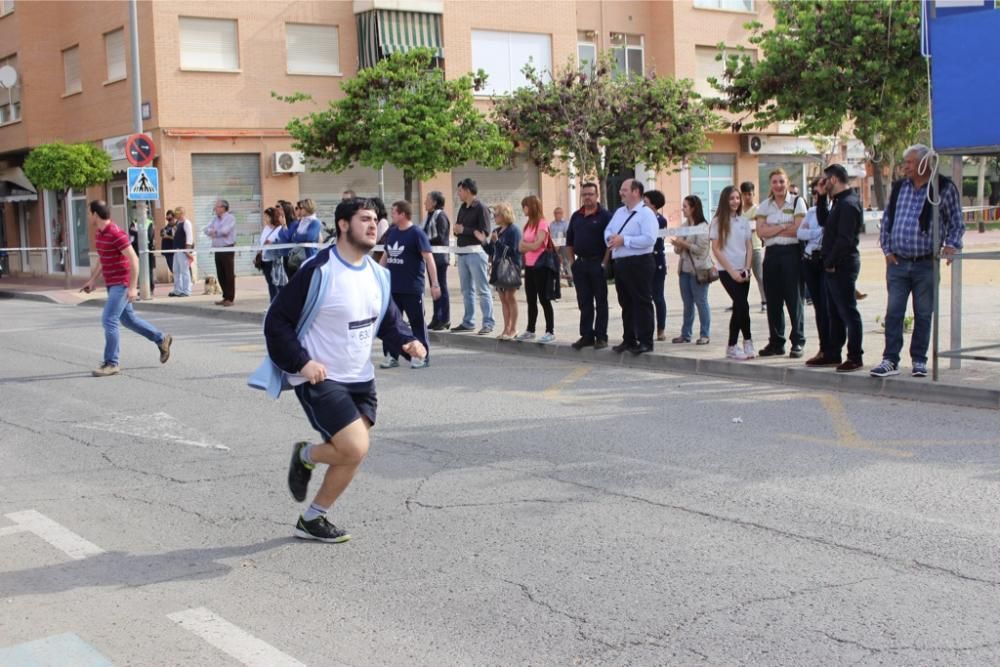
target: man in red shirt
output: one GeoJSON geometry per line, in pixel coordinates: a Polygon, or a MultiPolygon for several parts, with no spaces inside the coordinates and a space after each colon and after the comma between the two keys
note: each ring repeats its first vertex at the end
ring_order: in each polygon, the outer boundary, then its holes
{"type": "Polygon", "coordinates": [[[108,205],[102,200],[90,201],[88,219],[95,232],[95,242],[99,260],[92,269],[90,278],[81,290],[88,293],[94,289],[98,274],[102,272],[108,295],[102,318],[106,341],[102,365],[93,371],[93,375],[99,377],[119,374],[119,352],[120,344],[119,323],[155,343],[160,351],[160,362],[164,363],[169,359],[172,336],[166,335],[135,314],[131,304],[137,297],[138,256],[131,246],[128,236],[111,220],[108,205]]]}

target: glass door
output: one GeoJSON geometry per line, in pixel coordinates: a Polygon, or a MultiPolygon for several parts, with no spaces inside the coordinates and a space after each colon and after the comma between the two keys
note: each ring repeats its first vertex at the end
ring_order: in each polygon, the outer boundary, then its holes
{"type": "Polygon", "coordinates": [[[86,191],[73,190],[70,195],[70,204],[68,208],[71,219],[71,225],[73,232],[72,244],[73,262],[74,269],[81,269],[90,267],[88,224],[86,191]]]}

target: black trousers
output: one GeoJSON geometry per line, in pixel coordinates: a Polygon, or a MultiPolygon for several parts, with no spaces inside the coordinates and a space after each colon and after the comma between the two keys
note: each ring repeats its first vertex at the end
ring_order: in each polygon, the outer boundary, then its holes
{"type": "MultiPolygon", "coordinates": [[[[172,274],[173,270],[173,265],[174,253],[164,253],[164,257],[168,267],[168,269],[172,274]]],[[[174,248],[172,239],[161,239],[161,250],[167,251],[174,248]]]]}
{"type": "Polygon", "coordinates": [[[433,254],[437,275],[438,281],[441,291],[441,296],[437,299],[433,301],[433,306],[432,319],[440,323],[450,323],[450,303],[447,283],[449,264],[449,255],[445,254],[433,254]]]}
{"type": "Polygon", "coordinates": [[[222,293],[223,299],[231,302],[235,300],[235,267],[234,269],[235,256],[235,252],[215,252],[214,257],[217,277],[222,293]]]}
{"type": "Polygon", "coordinates": [[[748,298],[750,287],[750,282],[735,282],[726,271],[719,271],[720,281],[732,301],[732,310],[729,325],[729,336],[727,346],[737,345],[741,332],[745,341],[752,340],[750,325],[750,312],[748,298]]]}
{"type": "Polygon", "coordinates": [[[790,323],[790,338],[792,345],[805,345],[803,314],[803,304],[801,282],[801,251],[799,243],[791,245],[780,245],[767,247],[763,264],[764,286],[767,303],[767,313],[769,329],[769,346],[783,349],[786,342],[784,312],[787,307],[790,323]]]}
{"type": "MultiPolygon", "coordinates": [[[[391,297],[396,306],[406,317],[415,337],[422,343],[427,351],[427,357],[429,361],[429,347],[427,329],[424,321],[423,294],[392,293],[391,297]]],[[[389,354],[388,348],[383,342],[383,354],[389,354]]],[[[392,358],[399,358],[394,354],[392,358]]],[[[404,353],[404,357],[410,357],[404,353]]]]}
{"type": "Polygon", "coordinates": [[[652,253],[615,259],[615,285],[619,303],[622,311],[623,329],[623,342],[629,345],[640,344],[652,347],[653,343],[655,314],[652,293],[653,278],[655,270],[655,264],[652,253]]]}
{"type": "Polygon", "coordinates": [[[819,344],[819,349],[828,360],[835,360],[840,358],[840,350],[830,349],[830,330],[828,310],[828,298],[826,288],[826,280],[827,276],[821,260],[807,257],[802,260],[801,268],[807,291],[811,298],[816,321],[819,344]]]}
{"type": "Polygon", "coordinates": [[[607,284],[600,258],[578,258],[572,263],[571,268],[580,314],[579,334],[582,338],[607,341],[609,313],[607,284]]]}
{"type": "Polygon", "coordinates": [[[854,255],[837,266],[835,272],[826,274],[826,285],[829,316],[829,346],[835,358],[839,358],[846,339],[847,347],[847,359],[861,363],[863,354],[862,344],[863,332],[863,322],[857,307],[856,294],[856,283],[860,269],[860,256],[854,255]]]}
{"type": "Polygon", "coordinates": [[[549,293],[550,289],[546,283],[552,279],[551,273],[548,269],[526,266],[524,270],[524,279],[525,295],[527,304],[528,318],[526,331],[533,333],[535,332],[538,313],[538,302],[541,302],[545,320],[545,333],[554,333],[554,315],[549,293]]]}

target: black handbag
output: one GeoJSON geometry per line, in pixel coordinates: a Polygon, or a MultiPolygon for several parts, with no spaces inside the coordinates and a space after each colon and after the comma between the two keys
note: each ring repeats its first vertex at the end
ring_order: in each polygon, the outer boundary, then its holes
{"type": "Polygon", "coordinates": [[[515,289],[520,288],[522,283],[520,266],[510,256],[507,246],[503,245],[499,245],[503,252],[499,258],[494,259],[493,272],[491,283],[496,287],[504,289],[515,289]]]}

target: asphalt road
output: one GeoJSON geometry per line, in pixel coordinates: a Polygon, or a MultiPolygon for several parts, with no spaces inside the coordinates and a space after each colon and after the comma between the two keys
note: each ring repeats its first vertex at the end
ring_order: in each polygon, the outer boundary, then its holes
{"type": "Polygon", "coordinates": [[[152,313],[148,319],[176,336],[172,359],[160,367],[154,345],[126,331],[123,335],[123,376],[92,379],[103,342],[98,309],[0,300],[0,666],[65,665],[981,665],[1000,664],[1000,459],[996,412],[799,390],[742,382],[436,348],[430,369],[378,371],[379,415],[369,459],[331,517],[355,536],[343,546],[306,543],[290,538],[297,511],[284,482],[291,442],[315,437],[292,395],[273,402],[244,385],[263,351],[259,327],[203,318],[152,313]]]}

